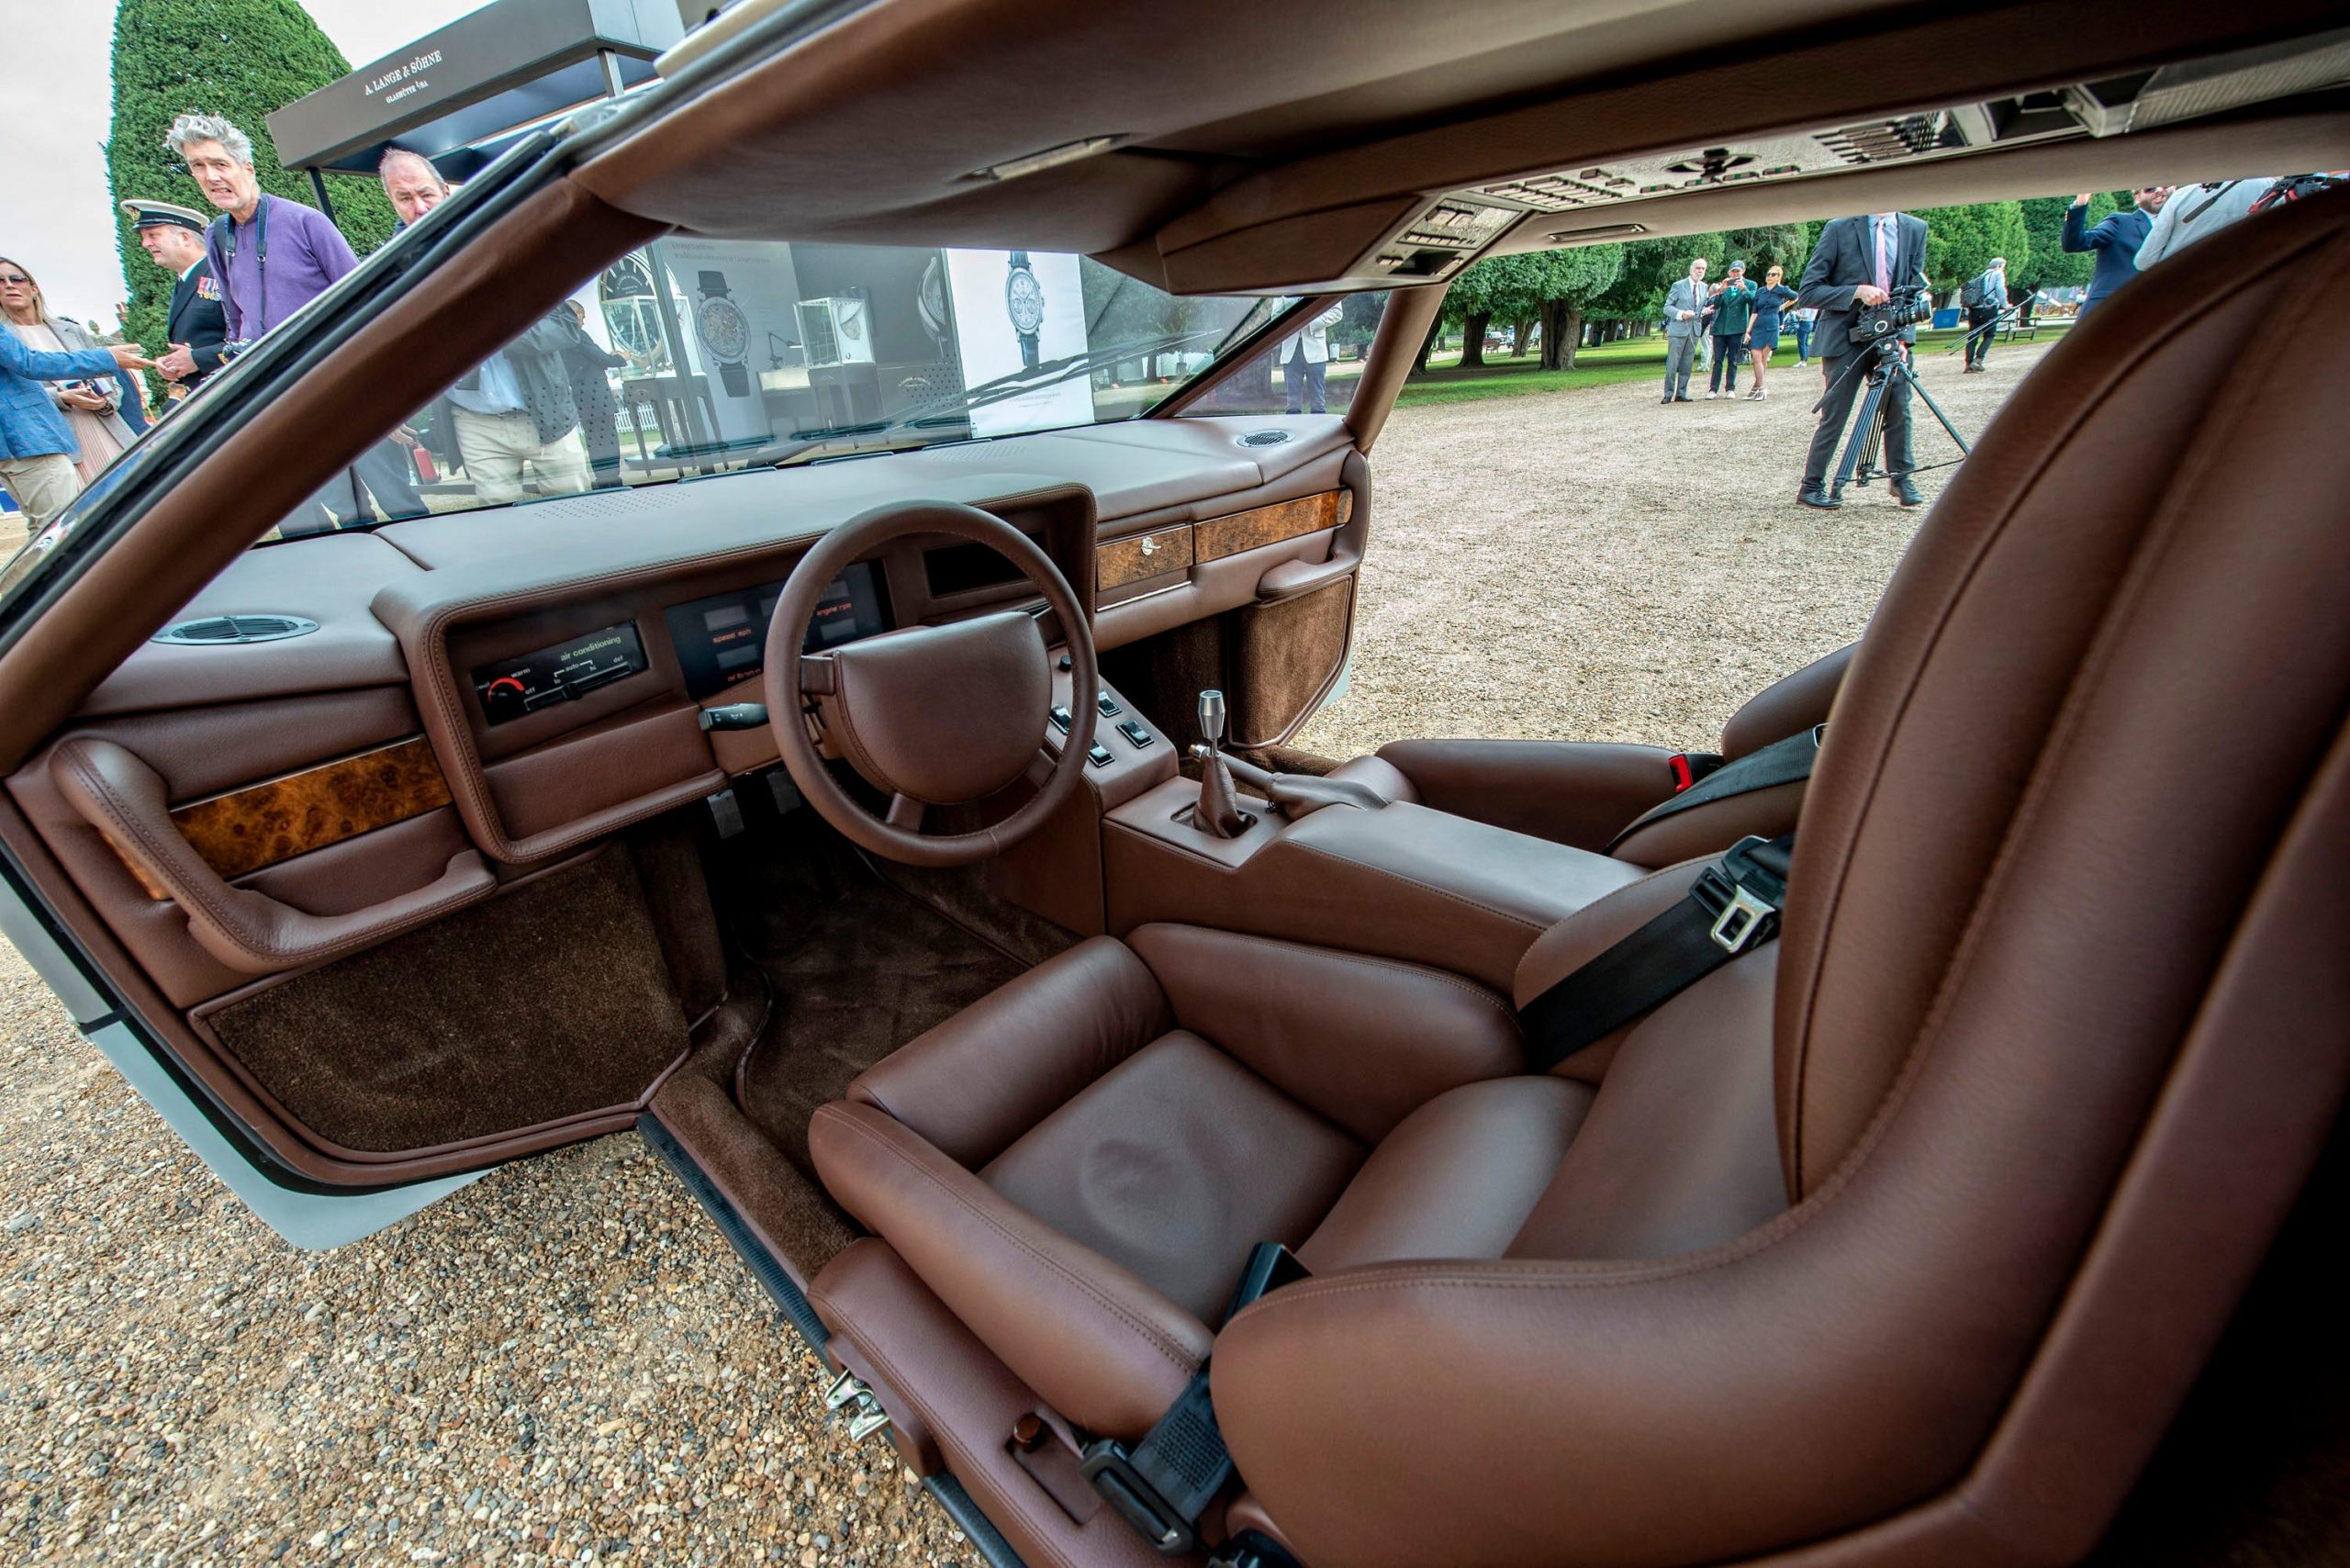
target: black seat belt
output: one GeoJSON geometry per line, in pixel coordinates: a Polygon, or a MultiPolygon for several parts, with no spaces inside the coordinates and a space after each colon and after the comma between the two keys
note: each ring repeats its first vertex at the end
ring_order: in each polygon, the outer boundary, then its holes
{"type": "Polygon", "coordinates": [[[1683,899],[1551,986],[1519,1012],[1530,1074],[1546,1073],[1565,1058],[1661,1004],[1742,953],[1759,946],[1775,936],[1794,839],[1792,834],[1768,841],[1750,835],[1702,872],[1683,899]]]}
{"type": "Polygon", "coordinates": [[[1814,726],[1699,775],[1685,788],[1644,813],[1617,834],[1606,847],[1609,853],[1639,832],[1673,815],[1727,799],[1808,778],[1814,769],[1825,724],[1814,726]]]}
{"type": "MultiPolygon", "coordinates": [[[[1208,1364],[1203,1361],[1182,1394],[1132,1450],[1106,1437],[1088,1444],[1081,1455],[1080,1473],[1102,1497],[1162,1554],[1182,1555],[1198,1545],[1197,1527],[1203,1512],[1233,1475],[1233,1465],[1212,1406],[1208,1364]]],[[[1310,1276],[1284,1245],[1261,1241],[1252,1249],[1223,1321],[1271,1290],[1310,1276]]]]}

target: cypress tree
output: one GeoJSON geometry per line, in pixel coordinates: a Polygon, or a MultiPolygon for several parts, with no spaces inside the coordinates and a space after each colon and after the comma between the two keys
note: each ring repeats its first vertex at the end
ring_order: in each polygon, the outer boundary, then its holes
{"type": "MultiPolygon", "coordinates": [[[[126,325],[130,338],[160,354],[167,340],[165,326],[173,279],[146,255],[119,202],[131,198],[169,200],[209,216],[212,208],[163,143],[164,133],[182,112],[223,115],[252,138],[259,183],[270,194],[315,206],[308,176],[289,174],[279,165],[265,125],[268,114],[349,73],[349,63],[297,0],[118,0],[113,53],[113,116],[106,153],[124,273],[131,287],[126,325]]],[[[333,186],[336,223],[357,254],[365,255],[390,236],[396,217],[375,183],[339,178],[333,186]]]]}

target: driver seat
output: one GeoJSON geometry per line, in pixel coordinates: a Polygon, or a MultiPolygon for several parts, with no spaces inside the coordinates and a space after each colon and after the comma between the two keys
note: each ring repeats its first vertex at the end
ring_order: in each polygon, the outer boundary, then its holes
{"type": "MultiPolygon", "coordinates": [[[[1211,1353],[1213,1401],[1239,1482],[1206,1530],[1252,1529],[1307,1564],[1703,1563],[1751,1557],[1824,1565],[2069,1562],[2094,1547],[2175,1412],[2325,1144],[2350,1081],[2350,967],[2341,963],[2338,889],[2350,858],[2349,445],[2332,438],[2350,284],[2350,193],[2241,224],[2142,278],[2059,346],[2016,393],[1924,525],[1853,662],[1803,813],[1780,941],[1739,958],[1549,1076],[1525,1073],[1511,999],[1427,969],[1224,933],[1162,925],[1087,944],[1029,973],[878,1066],[812,1120],[811,1149],[827,1187],[870,1230],[811,1283],[838,1357],[874,1386],[917,1467],[949,1469],[1030,1562],[1144,1563],[1149,1547],[1072,1476],[1071,1448],[1088,1435],[1138,1439],[1211,1353]],[[1249,1243],[1293,1244],[1314,1275],[1217,1320],[1249,1243]]],[[[1517,971],[1518,1005],[1681,895],[1688,864],[1615,891],[1539,938],[1517,971]]]]}

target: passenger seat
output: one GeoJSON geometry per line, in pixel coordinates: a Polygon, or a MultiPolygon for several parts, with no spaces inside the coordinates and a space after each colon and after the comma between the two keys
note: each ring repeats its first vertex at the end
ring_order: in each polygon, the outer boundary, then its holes
{"type": "MultiPolygon", "coordinates": [[[[1808,780],[1799,778],[1641,820],[1673,797],[1683,782],[1671,752],[1644,745],[1535,740],[1401,740],[1340,765],[1329,777],[1365,785],[1390,801],[1408,802],[1652,868],[1719,851],[1748,834],[1773,839],[1794,830],[1808,780]]],[[[1727,765],[1825,723],[1857,644],[1847,644],[1774,683],[1740,708],[1721,732],[1720,756],[1727,765]]]]}

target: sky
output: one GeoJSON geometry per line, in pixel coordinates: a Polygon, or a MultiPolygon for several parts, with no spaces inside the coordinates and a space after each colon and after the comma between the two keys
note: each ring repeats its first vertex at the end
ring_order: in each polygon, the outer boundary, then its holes
{"type": "MultiPolygon", "coordinates": [[[[111,116],[110,59],[115,9],[114,0],[0,0],[0,106],[4,106],[6,180],[0,180],[0,254],[15,259],[38,279],[52,309],[112,329],[116,305],[129,297],[116,240],[104,151],[111,116]]],[[[486,0],[305,0],[309,13],[356,69],[476,8],[486,0]]],[[[192,185],[180,191],[144,193],[206,210],[192,185]]],[[[266,128],[251,124],[243,128],[259,140],[266,128]]]]}

